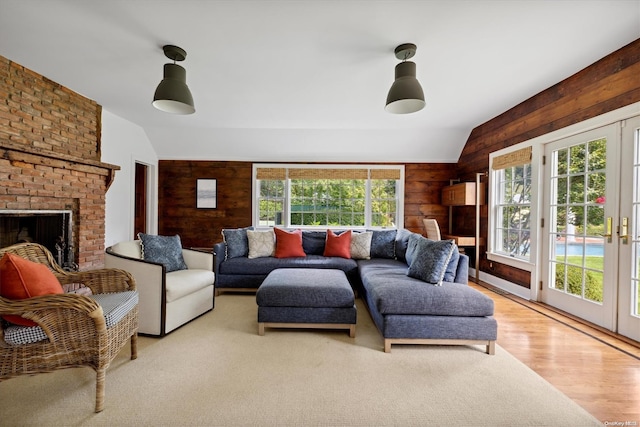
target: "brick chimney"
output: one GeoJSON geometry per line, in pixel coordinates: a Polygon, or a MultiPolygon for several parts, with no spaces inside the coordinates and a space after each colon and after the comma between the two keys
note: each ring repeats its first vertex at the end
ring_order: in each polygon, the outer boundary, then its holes
{"type": "Polygon", "coordinates": [[[119,166],[100,162],[101,106],[94,102],[36,73],[0,56],[0,210],[72,210],[74,223],[72,239],[76,260],[81,270],[103,267],[104,261],[105,217],[105,195],[119,166]]]}

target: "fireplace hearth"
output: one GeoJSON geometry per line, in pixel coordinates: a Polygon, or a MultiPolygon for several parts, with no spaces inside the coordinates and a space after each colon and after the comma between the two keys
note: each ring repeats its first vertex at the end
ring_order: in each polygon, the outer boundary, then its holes
{"type": "Polygon", "coordinates": [[[77,271],[78,267],[74,259],[72,219],[72,211],[68,210],[0,210],[0,248],[23,242],[33,242],[41,244],[51,251],[57,263],[64,269],[68,271],[77,271]]]}

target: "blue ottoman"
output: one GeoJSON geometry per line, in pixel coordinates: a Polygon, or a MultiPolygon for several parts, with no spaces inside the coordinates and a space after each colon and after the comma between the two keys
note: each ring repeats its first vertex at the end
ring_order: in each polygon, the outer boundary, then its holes
{"type": "Polygon", "coordinates": [[[340,270],[330,269],[296,268],[274,269],[265,279],[258,289],[256,295],[256,301],[258,305],[258,319],[259,335],[264,335],[265,327],[280,328],[303,328],[348,329],[350,337],[355,337],[355,328],[357,315],[353,290],[344,272],[340,270]]]}

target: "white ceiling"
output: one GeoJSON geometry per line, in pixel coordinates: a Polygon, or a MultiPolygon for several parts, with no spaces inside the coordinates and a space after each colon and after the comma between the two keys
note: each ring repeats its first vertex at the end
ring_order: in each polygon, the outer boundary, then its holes
{"type": "Polygon", "coordinates": [[[472,129],[640,37],[640,0],[572,1],[408,1],[303,0],[295,1],[119,0],[0,0],[0,54],[102,104],[104,109],[144,128],[160,159],[272,161],[443,162],[456,162],[472,129]],[[197,106],[195,115],[177,116],[161,112],[151,107],[152,96],[162,76],[164,44],[174,44],[186,49],[187,81],[197,106]],[[392,50],[405,41],[417,44],[417,76],[423,87],[427,104],[423,110],[409,115],[392,115],[383,110],[397,61],[392,50]]]}

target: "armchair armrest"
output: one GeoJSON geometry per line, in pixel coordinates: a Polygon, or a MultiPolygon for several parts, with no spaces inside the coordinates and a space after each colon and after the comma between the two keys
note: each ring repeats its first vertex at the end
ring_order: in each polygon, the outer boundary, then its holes
{"type": "Polygon", "coordinates": [[[135,280],[136,288],[139,294],[139,332],[154,335],[162,335],[161,325],[164,314],[164,308],[166,301],[166,269],[163,264],[119,254],[108,247],[105,254],[105,266],[109,268],[124,270],[132,275],[135,280]]]}
{"type": "Polygon", "coordinates": [[[0,297],[0,315],[16,315],[31,320],[39,325],[44,331],[51,342],[66,334],[78,335],[79,330],[86,330],[87,336],[97,336],[97,334],[106,333],[106,327],[102,309],[96,301],[86,296],[75,294],[57,294],[53,295],[45,295],[26,299],[14,300],[0,297]]]}
{"type": "Polygon", "coordinates": [[[220,265],[225,259],[226,255],[226,244],[224,241],[214,244],[213,252],[214,258],[214,272],[216,275],[215,280],[217,285],[218,280],[218,276],[220,265]]]}
{"type": "Polygon", "coordinates": [[[214,257],[212,253],[201,251],[189,249],[183,249],[182,253],[184,260],[187,265],[189,269],[202,269],[204,270],[213,271],[213,267],[214,257]]]}
{"type": "Polygon", "coordinates": [[[121,269],[111,268],[104,268],[89,271],[71,272],[58,277],[61,284],[76,283],[81,283],[90,288],[93,293],[106,293],[136,290],[136,284],[134,279],[130,273],[121,269]]]}

